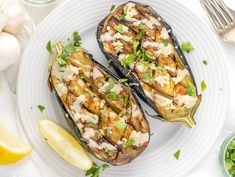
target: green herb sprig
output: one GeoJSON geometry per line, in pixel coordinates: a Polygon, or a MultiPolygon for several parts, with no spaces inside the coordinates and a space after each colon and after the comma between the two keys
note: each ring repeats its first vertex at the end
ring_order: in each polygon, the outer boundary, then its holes
{"type": "Polygon", "coordinates": [[[99,177],[100,172],[102,169],[102,171],[109,167],[109,165],[107,164],[103,164],[98,166],[97,164],[93,162],[92,167],[86,171],[85,175],[87,176],[94,177],[99,177]]]}

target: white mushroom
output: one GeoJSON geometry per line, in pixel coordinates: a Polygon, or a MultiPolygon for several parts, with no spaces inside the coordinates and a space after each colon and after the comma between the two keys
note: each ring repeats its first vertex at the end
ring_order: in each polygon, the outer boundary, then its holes
{"type": "Polygon", "coordinates": [[[8,66],[14,63],[19,59],[21,51],[20,49],[20,45],[18,40],[17,39],[17,38],[10,34],[3,32],[1,33],[0,34],[0,71],[1,71],[5,70],[8,66]]]}
{"type": "Polygon", "coordinates": [[[22,29],[24,25],[25,21],[25,13],[23,9],[17,5],[12,5],[7,8],[8,16],[7,22],[4,28],[3,27],[3,31],[10,33],[14,35],[20,32],[22,29]]]}

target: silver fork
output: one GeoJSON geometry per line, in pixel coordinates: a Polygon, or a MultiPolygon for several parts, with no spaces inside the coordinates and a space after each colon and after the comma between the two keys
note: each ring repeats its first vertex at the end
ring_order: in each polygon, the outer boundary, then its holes
{"type": "Polygon", "coordinates": [[[235,18],[232,14],[230,10],[228,8],[224,3],[223,0],[200,0],[202,5],[206,11],[210,20],[212,23],[215,29],[222,39],[226,42],[228,42],[234,45],[235,45],[235,18]]]}

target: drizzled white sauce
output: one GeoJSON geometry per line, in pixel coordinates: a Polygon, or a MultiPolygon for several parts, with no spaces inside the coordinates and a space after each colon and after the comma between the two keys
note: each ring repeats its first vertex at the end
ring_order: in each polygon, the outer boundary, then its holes
{"type": "Polygon", "coordinates": [[[116,117],[116,113],[112,111],[109,113],[109,117],[111,118],[115,118],[116,117]]]}
{"type": "Polygon", "coordinates": [[[111,144],[105,142],[101,142],[103,143],[99,146],[103,149],[106,149],[112,151],[118,149],[116,147],[111,144]]]}
{"type": "Polygon", "coordinates": [[[143,133],[139,131],[138,132],[134,130],[131,132],[131,134],[129,138],[134,140],[134,145],[137,146],[141,146],[146,142],[148,142],[149,138],[149,134],[147,133],[143,133]]]}
{"type": "Polygon", "coordinates": [[[154,80],[163,87],[165,85],[169,85],[170,83],[169,77],[167,76],[158,76],[157,78],[156,76],[154,80]]]}
{"type": "Polygon", "coordinates": [[[121,85],[122,84],[115,84],[113,88],[112,87],[111,91],[116,93],[117,94],[118,94],[123,91],[123,89],[121,85]]]}
{"type": "Polygon", "coordinates": [[[130,37],[123,35],[122,34],[118,32],[119,33],[114,34],[114,36],[112,36],[116,39],[121,39],[127,42],[132,42],[132,37],[130,37]]]}
{"type": "Polygon", "coordinates": [[[114,37],[108,32],[105,33],[100,36],[101,41],[103,42],[108,41],[106,42],[111,41],[115,40],[115,37],[114,37]]]}
{"type": "Polygon", "coordinates": [[[84,131],[83,135],[82,135],[84,139],[89,140],[87,139],[91,139],[90,138],[95,136],[95,130],[92,128],[85,128],[84,131]]]}
{"type": "Polygon", "coordinates": [[[176,68],[173,68],[169,66],[164,66],[164,70],[165,69],[169,71],[174,72],[176,71],[176,68]]]}
{"type": "Polygon", "coordinates": [[[169,38],[169,35],[165,27],[163,27],[161,31],[160,36],[161,38],[166,40],[167,39],[169,38]]]}
{"type": "Polygon", "coordinates": [[[185,107],[189,109],[193,107],[196,103],[197,101],[197,97],[193,97],[188,95],[177,95],[175,99],[178,100],[179,104],[184,106],[185,107]]]}
{"type": "Polygon", "coordinates": [[[142,63],[138,62],[135,67],[135,69],[141,73],[143,73],[146,69],[145,65],[142,63]]]}
{"type": "Polygon", "coordinates": [[[173,100],[170,99],[165,97],[158,94],[155,94],[155,102],[166,109],[174,109],[175,107],[173,104],[173,100]]]}
{"type": "Polygon", "coordinates": [[[155,42],[144,41],[146,42],[142,42],[144,43],[142,44],[144,48],[148,48],[146,47],[151,46],[158,48],[157,49],[155,52],[155,53],[157,56],[161,54],[165,55],[166,56],[167,56],[173,52],[174,50],[174,48],[172,44],[168,44],[167,46],[164,46],[164,44],[155,42]]]}
{"type": "Polygon", "coordinates": [[[74,75],[77,75],[79,71],[80,70],[76,67],[71,65],[67,65],[65,69],[64,68],[63,79],[66,81],[70,81],[75,79],[74,75]]]}
{"type": "Polygon", "coordinates": [[[132,105],[132,117],[136,117],[140,115],[140,111],[136,105],[132,105]]]}
{"type": "Polygon", "coordinates": [[[65,85],[64,83],[59,83],[59,85],[58,83],[56,87],[57,91],[57,92],[60,97],[65,94],[67,94],[68,90],[68,89],[65,85]]]}
{"type": "Polygon", "coordinates": [[[124,12],[126,9],[126,13],[125,20],[130,21],[134,20],[133,19],[133,16],[137,15],[138,13],[135,8],[135,4],[131,2],[129,3],[127,3],[124,8],[124,12]]]}
{"type": "Polygon", "coordinates": [[[182,81],[185,77],[185,76],[189,75],[188,70],[186,69],[183,70],[179,69],[177,71],[177,76],[174,78],[172,78],[175,84],[176,84],[182,81]]]}
{"type": "Polygon", "coordinates": [[[123,44],[119,41],[113,41],[113,43],[112,44],[117,52],[122,52],[124,47],[123,48],[123,44]]]}
{"type": "Polygon", "coordinates": [[[93,79],[99,78],[100,77],[104,77],[103,73],[96,67],[94,67],[93,70],[93,79]]]}

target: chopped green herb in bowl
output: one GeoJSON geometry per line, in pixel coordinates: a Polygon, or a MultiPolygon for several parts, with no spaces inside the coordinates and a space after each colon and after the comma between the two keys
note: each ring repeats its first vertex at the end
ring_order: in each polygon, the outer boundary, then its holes
{"type": "Polygon", "coordinates": [[[227,139],[226,138],[221,148],[220,155],[220,159],[222,166],[223,170],[227,177],[235,177],[235,132],[233,132],[233,133],[229,135],[227,139]]]}

